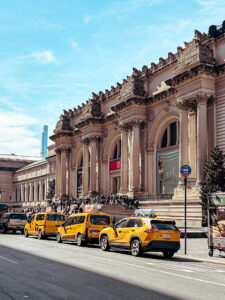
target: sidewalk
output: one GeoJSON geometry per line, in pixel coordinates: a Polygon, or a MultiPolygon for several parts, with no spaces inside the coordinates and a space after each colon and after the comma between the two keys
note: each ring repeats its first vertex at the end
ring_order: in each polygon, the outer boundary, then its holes
{"type": "Polygon", "coordinates": [[[195,260],[207,262],[223,264],[225,265],[225,252],[219,252],[218,250],[214,250],[213,256],[211,258],[208,254],[209,251],[208,246],[208,239],[206,238],[187,238],[187,247],[186,256],[184,253],[185,251],[184,246],[185,242],[184,238],[181,238],[181,248],[175,256],[175,257],[180,258],[191,260],[195,260]]]}

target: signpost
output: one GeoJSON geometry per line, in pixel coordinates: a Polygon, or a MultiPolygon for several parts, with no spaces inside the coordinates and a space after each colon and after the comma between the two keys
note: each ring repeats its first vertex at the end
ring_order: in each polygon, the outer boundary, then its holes
{"type": "Polygon", "coordinates": [[[187,246],[187,178],[191,173],[191,169],[189,165],[184,165],[180,168],[180,172],[181,174],[184,178],[185,195],[184,211],[185,229],[184,235],[185,241],[185,256],[187,253],[186,254],[187,246]]]}

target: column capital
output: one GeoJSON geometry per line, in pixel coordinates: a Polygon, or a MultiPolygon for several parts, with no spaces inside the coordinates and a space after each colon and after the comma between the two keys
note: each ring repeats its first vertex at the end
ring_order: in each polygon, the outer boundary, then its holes
{"type": "Polygon", "coordinates": [[[131,125],[127,123],[122,124],[122,122],[119,126],[119,127],[122,133],[123,132],[127,132],[131,129],[131,125]]]}
{"type": "Polygon", "coordinates": [[[97,136],[93,136],[89,138],[89,143],[99,143],[101,139],[101,137],[96,135],[97,136]]]}
{"type": "Polygon", "coordinates": [[[84,145],[89,145],[90,141],[90,139],[88,138],[83,138],[85,139],[81,139],[81,143],[84,145]]]}

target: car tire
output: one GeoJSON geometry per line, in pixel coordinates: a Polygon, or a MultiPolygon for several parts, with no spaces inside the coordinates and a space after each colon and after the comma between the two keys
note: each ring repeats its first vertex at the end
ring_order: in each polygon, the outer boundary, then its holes
{"type": "Polygon", "coordinates": [[[43,233],[40,229],[38,233],[38,238],[39,240],[43,239],[43,233]]]}
{"type": "Polygon", "coordinates": [[[24,234],[24,229],[21,229],[21,234],[24,234]]]}
{"type": "Polygon", "coordinates": [[[58,233],[56,237],[57,244],[58,243],[62,243],[62,241],[60,233],[58,233]]]}
{"type": "Polygon", "coordinates": [[[213,255],[213,249],[210,249],[208,254],[211,258],[213,255]]]}
{"type": "Polygon", "coordinates": [[[108,239],[109,238],[105,235],[101,237],[100,242],[100,246],[102,251],[109,251],[110,248],[108,239]]]}
{"type": "Polygon", "coordinates": [[[29,236],[28,231],[29,230],[25,229],[24,234],[25,237],[27,238],[29,236]]]}
{"type": "Polygon", "coordinates": [[[84,246],[84,241],[83,243],[81,234],[78,234],[77,239],[77,246],[79,247],[84,246]]]}
{"type": "Polygon", "coordinates": [[[165,258],[172,258],[175,252],[173,251],[167,250],[169,251],[163,251],[163,254],[165,258]]]}
{"type": "Polygon", "coordinates": [[[7,233],[7,228],[5,227],[3,227],[3,233],[7,233]]]}
{"type": "Polygon", "coordinates": [[[142,249],[140,241],[138,239],[134,239],[131,243],[130,250],[131,250],[131,254],[134,256],[140,256],[142,253],[142,249]]]}
{"type": "Polygon", "coordinates": [[[16,233],[16,229],[15,229],[12,230],[14,235],[16,233]]]}

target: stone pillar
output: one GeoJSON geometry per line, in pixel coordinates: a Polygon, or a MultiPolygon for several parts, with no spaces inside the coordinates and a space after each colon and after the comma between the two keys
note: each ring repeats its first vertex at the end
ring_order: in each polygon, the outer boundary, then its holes
{"type": "Polygon", "coordinates": [[[153,194],[154,178],[154,172],[153,161],[154,153],[154,149],[155,148],[151,147],[147,149],[147,171],[148,169],[147,176],[147,189],[148,193],[152,195],[153,194]]]}
{"type": "Polygon", "coordinates": [[[60,185],[61,179],[61,151],[57,149],[56,152],[56,173],[55,194],[56,198],[58,198],[61,192],[60,193],[61,183],[60,185]]]}
{"type": "Polygon", "coordinates": [[[39,181],[39,200],[40,202],[43,201],[43,185],[42,181],[39,181]]]}
{"type": "Polygon", "coordinates": [[[66,194],[66,173],[67,157],[66,150],[64,147],[61,151],[61,177],[60,175],[61,179],[61,187],[60,192],[64,197],[66,194]]]}
{"type": "Polygon", "coordinates": [[[207,97],[208,96],[204,95],[203,96],[199,96],[197,99],[197,185],[199,186],[201,182],[203,179],[203,169],[207,156],[208,144],[207,123],[207,97]]]}
{"type": "Polygon", "coordinates": [[[189,164],[192,170],[192,172],[190,176],[192,178],[196,178],[196,167],[197,163],[196,159],[197,147],[197,136],[196,111],[192,110],[189,113],[189,164]]]}
{"type": "Polygon", "coordinates": [[[20,188],[21,196],[21,202],[24,202],[25,200],[24,190],[24,186],[22,183],[20,188]]]}
{"type": "Polygon", "coordinates": [[[131,150],[132,160],[132,171],[131,169],[132,175],[132,186],[131,188],[133,192],[139,191],[140,187],[140,166],[139,161],[140,143],[140,126],[138,122],[132,124],[132,146],[131,150]]]}
{"type": "Polygon", "coordinates": [[[28,185],[29,184],[25,183],[25,202],[28,202],[28,185]]]}
{"type": "Polygon", "coordinates": [[[69,148],[67,152],[67,162],[68,178],[68,194],[69,198],[72,198],[72,149],[69,148]]]}
{"type": "Polygon", "coordinates": [[[97,146],[97,138],[92,138],[90,142],[90,192],[96,192],[96,164],[97,146]]]}
{"type": "Polygon", "coordinates": [[[37,202],[38,200],[38,195],[37,182],[34,182],[34,201],[37,202]]]}
{"type": "Polygon", "coordinates": [[[128,190],[128,128],[125,126],[121,126],[121,185],[120,192],[125,194],[128,190]]]}
{"type": "Polygon", "coordinates": [[[83,143],[83,193],[82,191],[83,196],[89,195],[88,194],[88,172],[89,156],[89,152],[88,147],[89,141],[87,140],[86,139],[83,143]]]}
{"type": "MultiPolygon", "coordinates": [[[[183,165],[188,165],[188,112],[185,108],[181,107],[180,108],[180,127],[179,146],[179,171],[181,167],[183,165]]],[[[183,178],[180,177],[179,184],[180,185],[184,184],[183,183],[183,178]]]]}
{"type": "Polygon", "coordinates": [[[33,187],[34,189],[33,184],[34,183],[30,183],[29,187],[30,185],[30,188],[29,201],[32,202],[34,201],[34,191],[33,187]]]}

